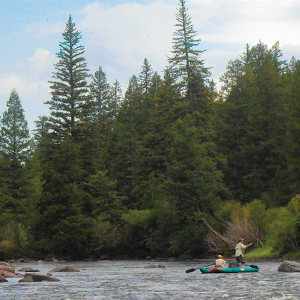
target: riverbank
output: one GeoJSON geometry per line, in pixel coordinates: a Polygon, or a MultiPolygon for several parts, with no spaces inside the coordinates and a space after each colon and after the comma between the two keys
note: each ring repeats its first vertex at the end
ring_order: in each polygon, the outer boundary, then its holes
{"type": "MultiPolygon", "coordinates": [[[[78,260],[79,261],[93,262],[102,261],[141,261],[158,262],[165,261],[172,262],[179,261],[177,262],[191,261],[202,262],[213,260],[215,260],[217,255],[210,254],[197,258],[186,255],[182,255],[179,257],[154,257],[148,256],[144,258],[138,257],[112,257],[108,255],[102,256],[98,258],[90,258],[78,260]]],[[[272,261],[295,260],[300,260],[300,252],[293,252],[281,254],[273,250],[271,247],[266,246],[264,247],[254,248],[246,251],[245,260],[250,261],[272,261]]],[[[13,260],[5,260],[6,262],[11,263],[44,263],[62,263],[66,262],[75,261],[74,259],[66,257],[62,258],[48,257],[46,258],[35,259],[31,258],[21,258],[13,260]]],[[[227,260],[235,260],[234,254],[228,255],[224,254],[224,258],[227,260]]]]}

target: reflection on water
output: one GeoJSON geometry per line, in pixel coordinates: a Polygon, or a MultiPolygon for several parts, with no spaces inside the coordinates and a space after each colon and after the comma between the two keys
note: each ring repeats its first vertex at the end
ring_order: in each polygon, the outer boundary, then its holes
{"type": "MultiPolygon", "coordinates": [[[[74,264],[82,271],[74,273],[53,273],[54,277],[59,278],[61,282],[18,283],[18,279],[8,279],[9,283],[0,283],[0,299],[24,300],[29,299],[73,299],[87,300],[100,299],[128,299],[132,300],[151,299],[155,300],[160,299],[257,299],[300,299],[300,273],[282,273],[277,271],[280,262],[255,262],[260,268],[258,273],[214,274],[201,274],[199,270],[187,274],[185,270],[210,263],[204,262],[200,264],[193,262],[161,262],[135,261],[101,261],[99,262],[79,262],[63,263],[67,265],[74,264]],[[144,268],[150,264],[153,265],[164,264],[166,268],[144,268]]],[[[41,274],[45,274],[57,266],[63,264],[55,263],[38,265],[41,274]]],[[[14,264],[16,271],[24,266],[37,267],[31,264],[14,264]]]]}

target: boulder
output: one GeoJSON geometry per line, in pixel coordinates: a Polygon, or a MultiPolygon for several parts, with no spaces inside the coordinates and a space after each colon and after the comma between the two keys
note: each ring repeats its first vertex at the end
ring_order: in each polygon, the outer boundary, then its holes
{"type": "Polygon", "coordinates": [[[33,280],[32,276],[27,276],[23,278],[18,281],[19,282],[33,282],[33,280]]]}
{"type": "Polygon", "coordinates": [[[60,281],[60,279],[52,277],[47,275],[33,274],[26,274],[24,278],[19,280],[19,282],[39,282],[46,281],[53,282],[60,281]]]}
{"type": "Polygon", "coordinates": [[[49,271],[50,272],[80,272],[79,268],[77,266],[73,265],[68,265],[66,266],[60,266],[54,269],[49,271]]]}
{"type": "Polygon", "coordinates": [[[14,266],[11,265],[5,262],[0,262],[0,270],[2,270],[14,273],[15,271],[15,270],[14,266]]]}
{"type": "Polygon", "coordinates": [[[161,264],[159,265],[155,266],[157,265],[151,265],[144,267],[147,268],[165,268],[165,265],[161,264]]]}
{"type": "Polygon", "coordinates": [[[281,272],[300,272],[300,263],[293,261],[285,261],[279,266],[278,271],[281,272]]]}
{"type": "Polygon", "coordinates": [[[44,261],[40,260],[39,260],[35,263],[40,264],[44,264],[44,261]]]}
{"type": "Polygon", "coordinates": [[[5,278],[19,278],[24,277],[20,274],[16,274],[16,273],[3,270],[0,269],[0,275],[4,277],[5,278]]]}
{"type": "Polygon", "coordinates": [[[0,282],[8,282],[8,280],[1,275],[0,276],[0,282]]]}
{"type": "Polygon", "coordinates": [[[12,265],[8,263],[3,261],[0,261],[0,265],[3,265],[10,266],[12,265]]]}

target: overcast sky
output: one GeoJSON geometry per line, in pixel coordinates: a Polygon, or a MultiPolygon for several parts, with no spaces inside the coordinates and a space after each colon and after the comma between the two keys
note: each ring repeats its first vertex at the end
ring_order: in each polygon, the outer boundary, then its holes
{"type": "MultiPolygon", "coordinates": [[[[122,85],[124,93],[129,77],[139,74],[145,56],[155,70],[161,74],[167,63],[167,57],[172,49],[172,39],[176,21],[175,16],[179,0],[102,0],[8,0],[1,1],[0,20],[0,115],[4,112],[11,90],[15,87],[20,97],[30,129],[34,129],[34,120],[37,120],[39,115],[49,115],[49,111],[44,102],[50,99],[49,84],[55,61],[59,42],[63,41],[62,34],[70,14],[78,29],[82,34],[81,44],[85,47],[85,55],[89,69],[93,74],[100,65],[107,76],[108,83],[112,83],[117,79],[122,85]]],[[[206,67],[212,67],[212,77],[216,83],[220,76],[225,72],[228,61],[233,60],[242,54],[247,43],[254,47],[260,40],[270,47],[278,40],[284,57],[288,62],[293,55],[300,60],[300,0],[186,0],[186,5],[194,27],[201,41],[198,49],[206,51],[202,54],[206,67]]]]}

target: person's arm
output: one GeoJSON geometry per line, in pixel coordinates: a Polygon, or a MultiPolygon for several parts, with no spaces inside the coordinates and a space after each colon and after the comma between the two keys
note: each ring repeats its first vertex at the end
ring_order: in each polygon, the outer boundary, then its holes
{"type": "Polygon", "coordinates": [[[249,243],[251,244],[246,245],[246,249],[247,248],[253,245],[253,243],[249,243]]]}

